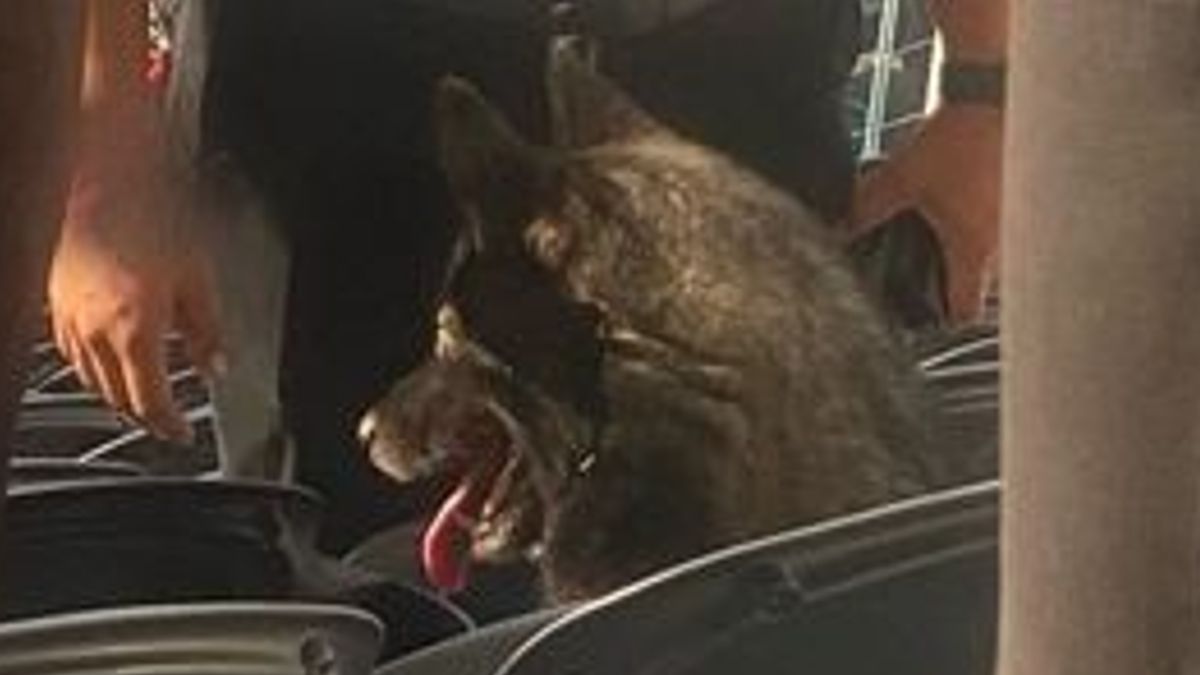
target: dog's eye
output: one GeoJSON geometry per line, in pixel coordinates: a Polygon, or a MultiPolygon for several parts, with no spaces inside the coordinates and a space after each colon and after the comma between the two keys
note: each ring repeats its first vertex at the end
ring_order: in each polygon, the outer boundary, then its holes
{"type": "Polygon", "coordinates": [[[589,418],[597,407],[596,401],[600,395],[600,370],[604,351],[600,335],[605,318],[601,307],[578,301],[564,293],[555,275],[523,250],[492,248],[469,251],[456,266],[449,297],[459,313],[463,330],[467,337],[497,356],[518,377],[536,385],[558,401],[572,406],[589,418]]]}

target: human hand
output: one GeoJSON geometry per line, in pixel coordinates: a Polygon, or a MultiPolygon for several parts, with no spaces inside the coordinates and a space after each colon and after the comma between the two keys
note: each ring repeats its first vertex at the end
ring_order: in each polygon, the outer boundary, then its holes
{"type": "Polygon", "coordinates": [[[991,106],[971,104],[943,104],[928,118],[912,140],[858,180],[855,191],[852,230],[856,235],[884,222],[904,209],[914,208],[922,214],[937,234],[947,265],[947,297],[951,322],[969,322],[981,313],[988,288],[995,273],[1000,202],[1003,123],[1001,111],[991,106]]]}
{"type": "Polygon", "coordinates": [[[155,105],[135,105],[119,110],[89,111],[81,131],[81,147],[61,238],[52,264],[49,285],[50,310],[56,344],[84,382],[114,408],[161,437],[181,441],[190,440],[192,429],[173,400],[162,339],[173,324],[182,332],[193,363],[210,374],[221,369],[222,360],[214,289],[207,261],[201,248],[191,245],[172,221],[165,166],[165,151],[155,105]]]}

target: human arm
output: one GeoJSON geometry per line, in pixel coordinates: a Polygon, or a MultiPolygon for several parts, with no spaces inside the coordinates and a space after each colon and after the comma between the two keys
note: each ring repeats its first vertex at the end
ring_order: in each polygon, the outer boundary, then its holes
{"type": "MultiPolygon", "coordinates": [[[[935,229],[947,263],[947,298],[953,322],[968,322],[980,313],[985,294],[995,272],[1001,183],[1001,155],[1004,125],[1002,103],[943,100],[910,141],[902,146],[881,165],[862,176],[856,186],[852,230],[859,235],[908,207],[918,210],[935,229]]],[[[998,66],[1005,63],[1008,0],[927,0],[928,15],[941,33],[947,63],[998,66]]]]}
{"type": "Polygon", "coordinates": [[[55,341],[87,386],[97,391],[108,403],[160,436],[183,440],[190,436],[190,428],[172,399],[162,340],[174,322],[183,333],[195,364],[211,371],[220,354],[214,295],[204,251],[175,221],[159,97],[143,78],[148,36],[146,0],[89,0],[79,145],[68,209],[51,269],[49,295],[55,341]]]}

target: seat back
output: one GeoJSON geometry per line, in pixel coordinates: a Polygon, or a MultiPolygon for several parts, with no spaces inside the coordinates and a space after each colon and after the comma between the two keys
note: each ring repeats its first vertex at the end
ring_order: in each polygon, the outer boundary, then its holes
{"type": "Polygon", "coordinates": [[[530,675],[546,673],[649,675],[678,674],[835,672],[842,675],[886,673],[892,675],[989,673],[992,666],[996,609],[997,551],[997,485],[985,483],[929,496],[738,546],[679,566],[568,613],[519,647],[496,675],[530,675]]]}

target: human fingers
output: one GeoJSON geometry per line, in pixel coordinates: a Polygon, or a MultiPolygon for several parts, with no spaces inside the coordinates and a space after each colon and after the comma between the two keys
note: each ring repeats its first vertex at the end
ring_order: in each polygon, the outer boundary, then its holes
{"type": "Polygon", "coordinates": [[[83,357],[83,350],[72,326],[64,323],[59,330],[59,350],[73,370],[76,377],[84,388],[90,391],[99,393],[95,378],[92,372],[90,363],[83,357]]]}
{"type": "Polygon", "coordinates": [[[95,333],[80,341],[79,358],[86,364],[90,379],[104,400],[118,413],[129,414],[131,410],[131,405],[121,366],[107,334],[95,333]]]}
{"type": "Polygon", "coordinates": [[[69,365],[73,365],[72,346],[68,334],[65,322],[52,313],[50,322],[52,335],[55,346],[61,356],[69,365]]]}
{"type": "Polygon", "coordinates": [[[166,369],[165,353],[161,341],[161,331],[144,331],[131,336],[118,350],[117,354],[128,389],[131,413],[152,433],[162,438],[180,442],[190,442],[192,438],[192,429],[174,402],[166,369]]]}

